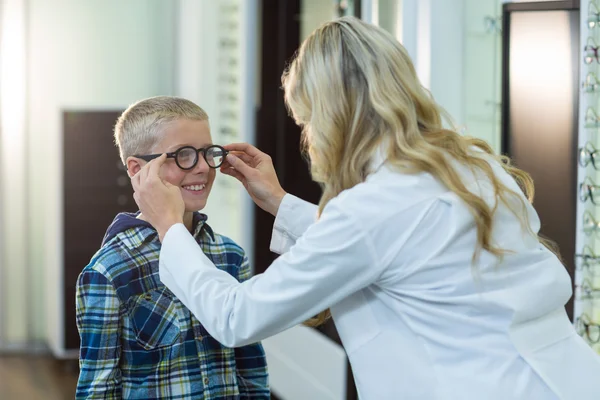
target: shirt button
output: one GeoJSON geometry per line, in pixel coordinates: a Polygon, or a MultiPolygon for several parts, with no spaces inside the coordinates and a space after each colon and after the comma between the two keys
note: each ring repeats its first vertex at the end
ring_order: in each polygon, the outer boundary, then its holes
{"type": "Polygon", "coordinates": [[[204,377],[203,380],[204,385],[208,385],[209,383],[209,379],[208,377],[204,377]]]}

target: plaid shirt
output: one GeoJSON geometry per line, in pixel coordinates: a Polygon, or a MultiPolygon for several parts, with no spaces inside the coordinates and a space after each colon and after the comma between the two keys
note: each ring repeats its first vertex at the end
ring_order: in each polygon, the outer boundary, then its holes
{"type": "MultiPolygon", "coordinates": [[[[80,373],[76,395],[76,399],[270,399],[265,353],[260,343],[233,349],[225,347],[211,337],[201,324],[159,279],[158,268],[160,245],[156,231],[139,219],[141,225],[118,233],[103,246],[81,273],[77,282],[77,324],[81,338],[80,361],[80,373]]],[[[205,222],[206,217],[196,212],[194,236],[201,248],[218,268],[226,271],[242,282],[250,277],[249,265],[242,249],[228,238],[214,234],[205,222]]]]}

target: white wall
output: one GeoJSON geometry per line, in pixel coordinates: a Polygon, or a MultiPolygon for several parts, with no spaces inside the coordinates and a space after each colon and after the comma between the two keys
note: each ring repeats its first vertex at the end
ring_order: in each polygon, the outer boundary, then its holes
{"type": "MultiPolygon", "coordinates": [[[[430,90],[438,103],[449,113],[460,132],[487,140],[495,149],[499,151],[500,86],[501,46],[500,35],[485,32],[484,17],[489,16],[500,16],[500,0],[403,0],[401,14],[401,41],[411,56],[422,84],[430,90]]],[[[386,11],[381,9],[383,2],[379,1],[380,12],[393,12],[389,7],[386,11]]]]}
{"type": "Polygon", "coordinates": [[[430,25],[431,31],[431,66],[430,89],[439,104],[451,115],[458,125],[463,124],[465,119],[464,110],[464,97],[463,93],[464,87],[464,63],[463,59],[464,51],[464,33],[462,28],[466,23],[463,12],[464,0],[431,0],[431,21],[430,25]]]}
{"type": "MultiPolygon", "coordinates": [[[[501,53],[502,47],[500,31],[487,29],[483,19],[487,17],[501,17],[501,3],[497,0],[465,0],[464,15],[464,51],[463,56],[464,84],[464,123],[467,134],[481,138],[487,141],[496,151],[500,151],[501,101],[501,53]]],[[[502,24],[498,18],[497,30],[502,24]]]]}
{"type": "Polygon", "coordinates": [[[302,0],[300,10],[300,40],[301,42],[308,37],[311,32],[322,24],[336,17],[335,10],[335,2],[332,0],[302,0]]]}
{"type": "Polygon", "coordinates": [[[25,109],[26,105],[25,92],[26,79],[25,68],[26,13],[24,0],[7,0],[0,3],[2,19],[0,23],[1,32],[0,75],[1,124],[0,145],[1,150],[0,163],[0,205],[0,285],[0,345],[3,350],[15,347],[27,334],[29,320],[23,317],[23,311],[29,306],[29,299],[24,290],[27,286],[27,243],[26,239],[27,225],[26,205],[27,201],[26,172],[27,139],[25,133],[25,109]]]}
{"type": "MultiPolygon", "coordinates": [[[[63,345],[60,339],[62,335],[61,273],[62,267],[62,186],[61,111],[67,109],[122,109],[138,99],[150,96],[174,93],[174,3],[157,0],[106,0],[93,2],[77,0],[31,0],[29,4],[28,111],[28,135],[30,146],[28,169],[29,182],[27,207],[30,213],[28,231],[30,255],[31,282],[16,289],[31,297],[32,310],[17,310],[24,318],[30,311],[35,315],[34,337],[41,340],[47,335],[54,350],[60,354],[63,345]]],[[[90,180],[96,171],[90,165],[90,180]]]]}
{"type": "MultiPolygon", "coordinates": [[[[181,50],[177,54],[176,94],[191,99],[205,109],[209,115],[213,142],[219,144],[254,141],[256,76],[257,0],[230,0],[218,2],[210,0],[180,0],[177,25],[178,29],[177,47],[181,50]],[[237,41],[236,48],[224,48],[218,44],[223,39],[237,41]],[[234,137],[221,135],[221,129],[224,125],[236,132],[234,137]],[[237,86],[221,80],[223,75],[234,76],[237,80],[237,86]],[[233,94],[237,100],[224,101],[219,95],[224,92],[233,94]],[[234,111],[238,118],[223,118],[222,111],[234,111]],[[237,66],[219,62],[223,58],[230,60],[235,59],[237,66]],[[235,24],[237,28],[223,30],[223,25],[229,22],[235,24]],[[236,12],[231,9],[231,5],[237,6],[236,12]]],[[[203,211],[209,216],[208,222],[215,231],[231,238],[244,248],[249,259],[253,259],[252,249],[253,243],[253,203],[241,184],[230,177],[218,173],[206,207],[203,211]]]]}

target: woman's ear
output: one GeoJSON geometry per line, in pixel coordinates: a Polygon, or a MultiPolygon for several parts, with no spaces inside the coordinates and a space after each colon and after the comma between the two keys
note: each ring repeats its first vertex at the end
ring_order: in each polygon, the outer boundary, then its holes
{"type": "Polygon", "coordinates": [[[141,160],[137,158],[133,157],[128,157],[126,160],[126,164],[128,176],[131,178],[142,168],[141,160]]]}

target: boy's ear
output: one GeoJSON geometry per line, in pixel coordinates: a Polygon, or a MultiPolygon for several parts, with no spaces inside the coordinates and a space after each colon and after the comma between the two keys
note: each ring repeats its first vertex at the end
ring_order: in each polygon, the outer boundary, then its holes
{"type": "Polygon", "coordinates": [[[131,178],[142,168],[141,160],[134,157],[128,157],[126,160],[126,164],[128,176],[131,178]]]}

